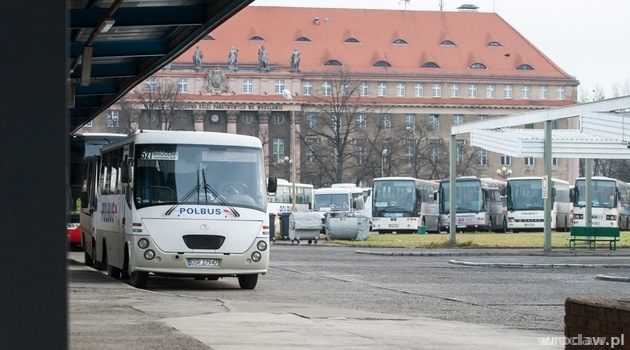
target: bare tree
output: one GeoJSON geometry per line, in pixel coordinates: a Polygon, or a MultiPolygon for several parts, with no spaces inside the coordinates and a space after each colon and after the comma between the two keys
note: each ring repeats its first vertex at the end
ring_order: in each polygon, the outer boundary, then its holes
{"type": "Polygon", "coordinates": [[[158,77],[156,78],[151,78],[146,82],[142,90],[138,88],[134,90],[133,99],[142,107],[141,118],[139,118],[138,123],[142,128],[172,130],[176,124],[180,124],[177,128],[187,128],[180,125],[193,124],[192,116],[188,113],[181,110],[182,104],[180,99],[178,82],[174,79],[166,77],[158,77]]]}
{"type": "Polygon", "coordinates": [[[117,123],[111,122],[111,124],[108,120],[107,127],[108,132],[125,134],[129,134],[134,132],[138,122],[138,114],[133,101],[125,96],[120,99],[117,103],[119,108],[118,121],[117,123]]]}

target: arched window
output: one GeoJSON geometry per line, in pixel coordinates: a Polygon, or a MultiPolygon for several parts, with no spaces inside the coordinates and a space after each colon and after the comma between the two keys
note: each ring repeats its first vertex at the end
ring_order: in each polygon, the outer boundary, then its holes
{"type": "Polygon", "coordinates": [[[310,42],[312,41],[308,38],[303,36],[298,38],[297,37],[296,41],[301,42],[310,42]]]}
{"type": "Polygon", "coordinates": [[[424,68],[442,68],[439,65],[434,62],[430,62],[432,61],[424,63],[421,67],[424,68]]]}
{"type": "Polygon", "coordinates": [[[253,37],[249,39],[252,41],[264,41],[264,39],[262,37],[258,36],[253,36],[253,37]]]}
{"type": "Polygon", "coordinates": [[[480,63],[474,63],[468,68],[473,69],[487,69],[487,68],[484,64],[480,63]]]}
{"type": "Polygon", "coordinates": [[[487,46],[494,47],[500,47],[502,46],[499,42],[495,41],[490,41],[492,42],[489,42],[487,46]]]}
{"type": "Polygon", "coordinates": [[[215,40],[212,36],[208,35],[207,35],[202,39],[205,40],[215,40]]]}
{"type": "Polygon", "coordinates": [[[386,61],[380,60],[382,61],[378,61],[372,66],[379,67],[391,67],[391,64],[386,61]]]}
{"type": "Polygon", "coordinates": [[[533,67],[527,64],[522,64],[520,65],[515,69],[520,70],[534,70],[533,67]]]}
{"type": "Polygon", "coordinates": [[[408,42],[403,39],[397,39],[391,43],[395,44],[408,44],[408,42]]]}
{"type": "Polygon", "coordinates": [[[339,61],[335,59],[331,59],[324,63],[325,66],[342,66],[342,63],[339,61]]]}
{"type": "Polygon", "coordinates": [[[347,39],[343,42],[348,43],[359,43],[361,42],[357,39],[353,37],[347,39]]]}
{"type": "Polygon", "coordinates": [[[454,42],[450,40],[443,40],[445,41],[441,42],[441,45],[446,46],[456,46],[454,42]]]}

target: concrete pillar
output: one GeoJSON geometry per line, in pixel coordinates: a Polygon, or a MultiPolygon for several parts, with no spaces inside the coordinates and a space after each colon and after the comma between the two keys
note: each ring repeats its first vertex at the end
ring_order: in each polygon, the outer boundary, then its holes
{"type": "Polygon", "coordinates": [[[229,110],[231,111],[227,111],[227,133],[237,134],[237,121],[239,113],[239,111],[235,111],[229,110]]]}
{"type": "Polygon", "coordinates": [[[270,167],[269,148],[268,146],[270,141],[269,128],[269,120],[271,113],[270,111],[258,111],[258,119],[259,133],[259,137],[263,146],[263,151],[265,162],[265,170],[267,174],[270,174],[270,167]]]}
{"type": "Polygon", "coordinates": [[[193,111],[194,127],[194,131],[204,131],[204,129],[205,111],[193,111]]]}

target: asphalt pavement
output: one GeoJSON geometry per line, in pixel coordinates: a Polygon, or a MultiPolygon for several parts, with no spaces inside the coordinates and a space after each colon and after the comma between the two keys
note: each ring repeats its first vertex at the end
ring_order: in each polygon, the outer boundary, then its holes
{"type": "MultiPolygon", "coordinates": [[[[204,299],[137,289],[122,281],[116,280],[75,260],[69,260],[69,349],[93,349],[96,343],[100,349],[209,349],[224,350],[261,349],[459,349],[563,349],[564,345],[557,339],[549,339],[549,333],[484,324],[477,324],[332,308],[325,308],[304,304],[290,304],[259,302],[237,302],[214,299],[204,299]],[[557,345],[541,345],[550,341],[557,345]]],[[[547,253],[539,249],[364,249],[356,249],[357,254],[402,255],[428,255],[451,256],[450,264],[518,268],[630,267],[630,250],[557,250],[547,253]]],[[[614,268],[598,278],[629,282],[630,276],[614,275],[614,268]]]]}

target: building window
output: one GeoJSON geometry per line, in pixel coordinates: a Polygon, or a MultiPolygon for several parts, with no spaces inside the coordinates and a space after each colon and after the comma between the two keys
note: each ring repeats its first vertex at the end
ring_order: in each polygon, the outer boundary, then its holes
{"type": "Polygon", "coordinates": [[[527,123],[529,124],[525,124],[524,127],[526,129],[534,129],[534,124],[532,123],[527,123]]]}
{"type": "Polygon", "coordinates": [[[547,86],[540,86],[539,89],[539,99],[544,100],[548,99],[548,90],[547,86]]]}
{"type": "Polygon", "coordinates": [[[366,82],[362,82],[360,85],[359,89],[360,91],[360,96],[368,96],[368,84],[366,82]]]}
{"type": "Polygon", "coordinates": [[[430,159],[433,164],[439,162],[440,158],[440,148],[438,147],[432,147],[430,150],[430,159]]]}
{"type": "Polygon", "coordinates": [[[450,97],[453,98],[459,98],[459,84],[451,84],[450,89],[450,97]]]}
{"type": "Polygon", "coordinates": [[[315,153],[311,146],[310,145],[307,147],[306,154],[306,164],[313,164],[315,160],[315,153]]]}
{"type": "Polygon", "coordinates": [[[551,120],[551,129],[558,129],[558,120],[551,120]]]}
{"type": "Polygon", "coordinates": [[[436,98],[440,98],[441,96],[441,84],[439,83],[434,83],[432,86],[432,97],[436,98]]]}
{"type": "Polygon", "coordinates": [[[360,113],[362,114],[357,114],[355,117],[356,122],[356,126],[358,130],[366,130],[367,126],[367,121],[366,123],[367,118],[366,114],[360,113]]]}
{"type": "Polygon", "coordinates": [[[275,114],[273,118],[273,123],[276,124],[282,124],[284,121],[284,116],[281,114],[275,114]]]}
{"type": "Polygon", "coordinates": [[[181,78],[178,83],[178,92],[181,93],[188,93],[188,79],[186,78],[181,78]]]}
{"type": "Polygon", "coordinates": [[[387,83],[383,82],[379,82],[378,85],[378,97],[385,97],[387,94],[387,83]]]}
{"type": "Polygon", "coordinates": [[[93,126],[92,121],[87,122],[84,126],[84,127],[89,128],[91,128],[93,126]]]}
{"type": "Polygon", "coordinates": [[[391,130],[391,115],[389,114],[382,114],[381,117],[381,126],[383,130],[391,130]]]}
{"type": "Polygon", "coordinates": [[[277,79],[276,81],[275,79],[274,90],[275,94],[282,94],[284,89],[285,89],[285,80],[283,79],[277,79]]]}
{"type": "Polygon", "coordinates": [[[500,158],[500,164],[503,166],[511,166],[511,156],[503,155],[501,155],[500,158]]]}
{"type": "Polygon", "coordinates": [[[484,64],[480,63],[473,63],[470,67],[470,69],[487,69],[487,68],[484,64]]]}
{"type": "Polygon", "coordinates": [[[492,99],[495,98],[495,85],[491,84],[490,84],[486,86],[486,98],[492,99]]]}
{"type": "Polygon", "coordinates": [[[430,115],[429,118],[429,123],[430,131],[435,132],[439,131],[440,127],[440,124],[439,115],[430,115]]]}
{"type": "Polygon", "coordinates": [[[306,115],[306,121],[305,119],[307,129],[312,130],[316,130],[317,126],[317,118],[316,114],[311,113],[306,115]]]}
{"type": "Polygon", "coordinates": [[[416,122],[416,115],[414,114],[406,114],[405,117],[405,124],[406,128],[410,128],[411,130],[415,130],[416,122]]]}
{"type": "Polygon", "coordinates": [[[423,97],[423,84],[421,83],[416,83],[414,86],[414,97],[423,97]]]}
{"type": "Polygon", "coordinates": [[[350,86],[347,84],[342,84],[340,87],[341,91],[340,92],[341,96],[350,96],[350,86]]]}
{"type": "Polygon", "coordinates": [[[243,82],[243,93],[253,93],[253,80],[251,79],[244,79],[243,82]]]}
{"type": "Polygon", "coordinates": [[[426,62],[420,67],[425,68],[440,68],[440,67],[437,63],[433,62],[426,62]]]}
{"type": "Polygon", "coordinates": [[[477,164],[479,165],[486,166],[488,163],[487,154],[487,150],[481,148],[477,148],[477,164]]]}
{"type": "Polygon", "coordinates": [[[559,164],[559,159],[555,157],[553,157],[552,160],[552,167],[557,167],[559,164]]]}
{"type": "Polygon", "coordinates": [[[285,146],[284,139],[282,138],[274,138],[273,141],[272,148],[274,163],[279,163],[283,161],[284,161],[285,151],[285,146]]]}
{"type": "Polygon", "coordinates": [[[464,123],[464,115],[454,115],[453,118],[453,125],[460,125],[464,123]]]}
{"type": "Polygon", "coordinates": [[[407,164],[407,165],[411,165],[413,164],[414,156],[414,145],[407,144],[406,146],[405,144],[405,156],[407,164]]]}
{"type": "Polygon", "coordinates": [[[522,99],[530,99],[530,86],[528,85],[523,85],[522,88],[522,99]]]}
{"type": "Polygon", "coordinates": [[[396,86],[396,96],[399,97],[405,97],[405,84],[403,83],[397,83],[396,86]]]}
{"type": "Polygon", "coordinates": [[[512,93],[513,89],[512,85],[505,85],[504,88],[504,98],[507,99],[511,99],[513,98],[513,94],[512,93]]]}
{"type": "Polygon", "coordinates": [[[530,167],[535,165],[535,159],[532,157],[525,157],[524,160],[524,165],[530,167]]]}
{"type": "Polygon", "coordinates": [[[331,94],[331,83],[327,82],[323,82],[322,85],[322,95],[326,96],[330,96],[331,94]]]}
{"type": "Polygon", "coordinates": [[[311,96],[313,91],[313,86],[311,82],[309,81],[305,81],[303,84],[303,95],[307,96],[311,96]]]}
{"type": "Polygon", "coordinates": [[[477,84],[470,84],[468,90],[468,97],[471,98],[477,98],[477,84]]]}
{"type": "Polygon", "coordinates": [[[534,70],[533,67],[527,64],[522,64],[520,65],[515,69],[520,70],[534,70]]]}
{"type": "Polygon", "coordinates": [[[366,146],[362,145],[358,145],[357,148],[357,163],[360,165],[365,164],[366,160],[366,146]]]}
{"type": "Polygon", "coordinates": [[[107,116],[107,127],[110,128],[118,127],[119,125],[119,111],[115,110],[109,110],[107,116]]]}
{"type": "Polygon", "coordinates": [[[155,77],[151,77],[147,79],[145,83],[145,92],[154,92],[156,87],[155,77]]]}
{"type": "Polygon", "coordinates": [[[342,122],[341,118],[336,115],[332,115],[331,118],[331,128],[334,129],[332,130],[338,132],[340,129],[341,131],[342,124],[342,122]]]}
{"type": "Polygon", "coordinates": [[[565,98],[565,88],[562,86],[557,86],[556,93],[556,99],[559,100],[564,100],[565,98]]]}
{"type": "Polygon", "coordinates": [[[459,163],[463,163],[464,159],[464,154],[465,154],[463,145],[457,145],[456,148],[456,162],[459,163]]]}
{"type": "Polygon", "coordinates": [[[477,120],[480,121],[487,120],[488,118],[488,116],[486,115],[477,115],[477,120]]]}

